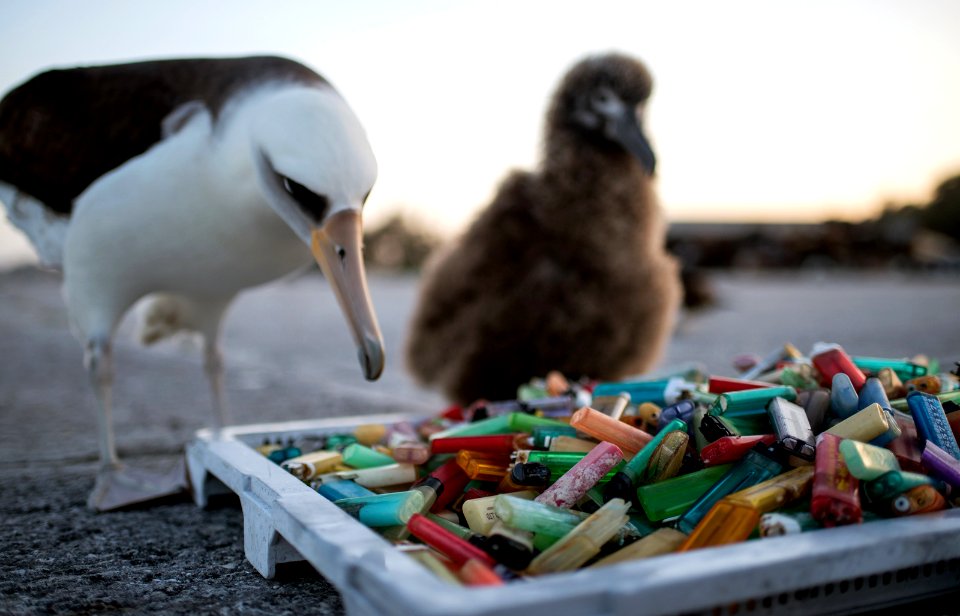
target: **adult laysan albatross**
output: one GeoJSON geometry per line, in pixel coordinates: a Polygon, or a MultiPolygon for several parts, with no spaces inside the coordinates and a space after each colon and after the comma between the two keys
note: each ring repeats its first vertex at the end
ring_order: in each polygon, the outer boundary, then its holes
{"type": "Polygon", "coordinates": [[[147,337],[153,340],[183,328],[204,335],[204,367],[213,389],[214,428],[230,423],[222,397],[222,364],[217,340],[223,314],[239,291],[284,275],[310,262],[311,251],[333,288],[353,332],[365,377],[378,379],[384,364],[382,339],[368,295],[362,259],[361,210],[377,176],[376,161],[361,124],[342,97],[323,77],[297,62],[275,56],[228,59],[178,59],[46,71],[10,91],[0,102],[0,195],[11,221],[28,235],[45,264],[63,267],[64,293],[72,328],[85,349],[84,361],[99,402],[100,473],[87,505],[106,510],[170,491],[156,480],[119,464],[111,422],[111,338],[123,314],[144,295],[153,298],[146,311],[147,337]]]}

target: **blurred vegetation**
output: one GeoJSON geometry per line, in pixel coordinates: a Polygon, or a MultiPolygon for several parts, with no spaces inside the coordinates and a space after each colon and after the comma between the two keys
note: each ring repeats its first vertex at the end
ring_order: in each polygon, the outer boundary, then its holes
{"type": "Polygon", "coordinates": [[[858,222],[836,221],[805,225],[749,224],[712,225],[679,224],[671,226],[667,247],[679,257],[685,268],[784,268],[819,267],[874,268],[878,267],[960,269],[960,174],[944,180],[936,189],[930,202],[925,204],[887,204],[878,216],[858,222]]]}
{"type": "Polygon", "coordinates": [[[421,222],[409,219],[401,214],[396,214],[383,224],[364,233],[365,260],[369,268],[393,271],[418,271],[430,253],[441,244],[441,238],[429,231],[427,225],[421,222]]]}

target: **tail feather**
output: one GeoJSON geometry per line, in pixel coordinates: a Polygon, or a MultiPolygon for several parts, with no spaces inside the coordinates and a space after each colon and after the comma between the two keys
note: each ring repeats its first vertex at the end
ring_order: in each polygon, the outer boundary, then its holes
{"type": "Polygon", "coordinates": [[[54,269],[62,269],[64,244],[70,218],[56,214],[41,202],[9,185],[0,182],[0,199],[6,208],[7,216],[11,223],[26,235],[36,250],[42,266],[54,269]]]}

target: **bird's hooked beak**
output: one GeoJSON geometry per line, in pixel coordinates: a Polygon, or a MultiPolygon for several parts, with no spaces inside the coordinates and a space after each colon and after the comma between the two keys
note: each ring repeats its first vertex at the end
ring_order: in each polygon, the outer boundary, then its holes
{"type": "Polygon", "coordinates": [[[643,130],[640,116],[635,109],[625,105],[621,111],[611,119],[607,126],[608,136],[616,140],[629,152],[636,157],[649,175],[653,175],[656,167],[656,156],[643,130]]]}
{"type": "Polygon", "coordinates": [[[311,230],[311,247],[313,255],[333,289],[349,325],[358,348],[358,355],[365,377],[369,380],[375,380],[381,375],[385,360],[382,337],[372,306],[367,286],[362,256],[362,226],[360,214],[357,210],[344,210],[329,217],[323,225],[311,230]]]}
{"type": "Polygon", "coordinates": [[[619,143],[623,148],[636,157],[648,174],[653,175],[656,167],[656,156],[643,130],[642,109],[626,103],[610,89],[603,87],[592,95],[586,104],[587,110],[581,109],[576,116],[584,125],[596,127],[599,123],[606,137],[619,143]]]}

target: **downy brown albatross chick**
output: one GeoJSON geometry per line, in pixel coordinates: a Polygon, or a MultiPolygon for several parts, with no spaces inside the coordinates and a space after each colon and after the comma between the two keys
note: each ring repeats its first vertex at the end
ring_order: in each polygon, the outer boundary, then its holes
{"type": "Polygon", "coordinates": [[[655,156],[643,132],[643,109],[651,91],[651,76],[641,63],[621,54],[585,58],[568,72],[556,92],[547,115],[543,159],[538,172],[513,172],[503,183],[493,201],[457,242],[438,253],[427,267],[407,346],[407,366],[421,383],[439,386],[449,398],[466,404],[478,399],[514,399],[518,385],[556,369],[568,376],[613,379],[644,372],[658,359],[670,334],[682,294],[676,261],[665,252],[665,228],[653,184],[655,156]]]}
{"type": "Polygon", "coordinates": [[[359,121],[335,89],[317,73],[291,60],[273,57],[169,60],[47,71],[22,84],[0,101],[0,196],[12,222],[28,235],[44,261],[64,269],[64,295],[73,329],[85,349],[85,364],[98,399],[101,469],[89,506],[103,510],[172,492],[177,478],[151,476],[119,464],[111,421],[112,337],[120,318],[141,296],[152,295],[147,312],[147,342],[186,328],[204,335],[205,370],[213,391],[215,428],[230,423],[222,399],[222,366],[218,342],[221,319],[240,290],[278,278],[311,262],[311,250],[329,281],[352,328],[366,378],[373,380],[381,374],[384,358],[380,333],[367,293],[361,250],[361,208],[376,178],[376,161],[359,121]]]}

